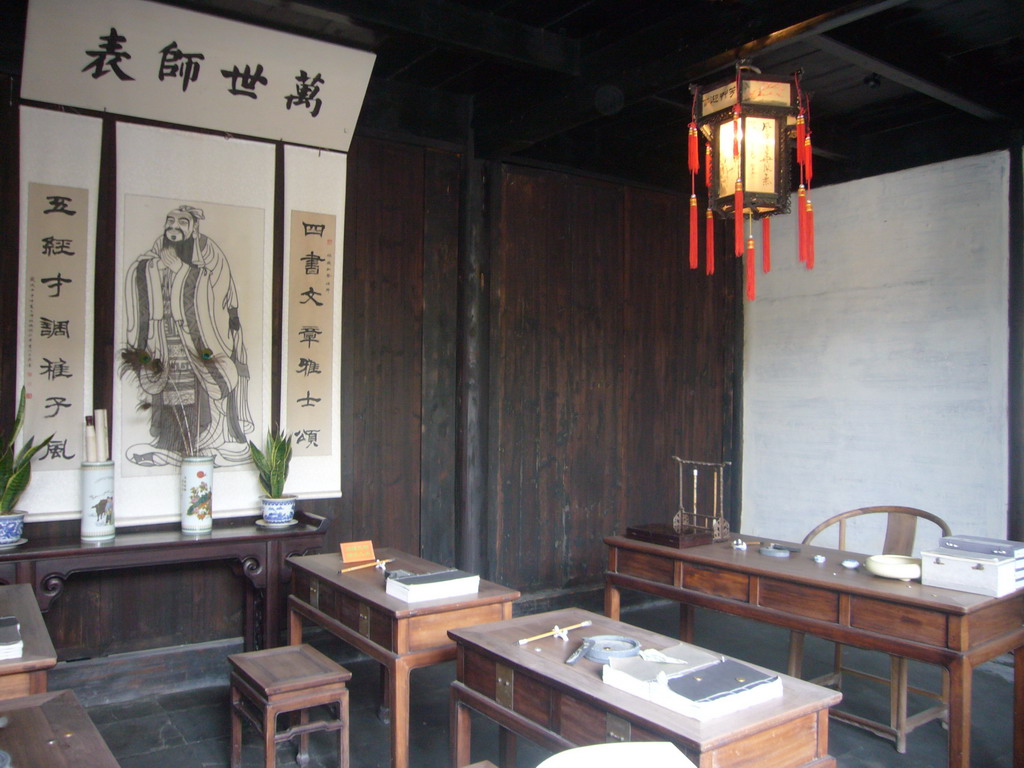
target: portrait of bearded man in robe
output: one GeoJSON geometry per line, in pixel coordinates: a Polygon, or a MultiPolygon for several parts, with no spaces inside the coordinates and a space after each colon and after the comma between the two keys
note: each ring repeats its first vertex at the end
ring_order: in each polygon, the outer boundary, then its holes
{"type": "Polygon", "coordinates": [[[150,442],[127,446],[126,459],[140,466],[161,466],[178,463],[184,455],[213,456],[217,465],[238,464],[250,461],[246,437],[254,428],[248,402],[249,369],[238,309],[238,294],[225,253],[210,237],[199,232],[204,210],[184,204],[168,212],[163,231],[149,250],[136,258],[125,273],[126,346],[122,352],[121,374],[128,370],[135,374],[143,399],[141,406],[149,415],[150,442]]]}

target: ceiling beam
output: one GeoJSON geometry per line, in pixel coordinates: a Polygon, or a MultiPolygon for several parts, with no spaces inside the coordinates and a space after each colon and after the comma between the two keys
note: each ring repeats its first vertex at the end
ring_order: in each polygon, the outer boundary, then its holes
{"type": "Polygon", "coordinates": [[[296,2],[285,0],[270,0],[270,4],[280,4],[292,12],[349,22],[356,21],[370,26],[419,36],[445,47],[460,48],[502,61],[569,75],[579,74],[580,58],[579,43],[571,38],[540,28],[523,24],[458,3],[444,0],[303,0],[296,2]]]}
{"type": "Polygon", "coordinates": [[[522,150],[545,139],[601,117],[600,100],[595,105],[595,96],[615,90],[624,105],[688,84],[763,50],[798,41],[901,5],[908,0],[863,0],[839,5],[833,0],[778,0],[771,4],[764,4],[754,16],[749,5],[737,6],[723,4],[720,20],[693,44],[677,48],[660,57],[651,59],[649,50],[637,53],[636,60],[650,60],[643,65],[614,74],[603,73],[603,51],[597,51],[582,62],[583,75],[569,82],[557,77],[516,91],[496,91],[479,98],[475,106],[478,149],[483,153],[498,156],[522,150]]]}
{"type": "MultiPolygon", "coordinates": [[[[864,70],[866,74],[874,73],[886,79],[986,121],[1012,120],[1011,114],[981,103],[975,96],[969,96],[949,83],[949,76],[941,77],[936,73],[922,74],[911,71],[907,59],[917,62],[929,60],[916,56],[902,56],[903,62],[898,64],[874,54],[866,52],[827,35],[818,35],[813,41],[813,45],[822,51],[864,70]]],[[[979,83],[984,81],[979,78],[974,82],[979,83]]],[[[955,80],[963,80],[962,75],[955,80]]]]}

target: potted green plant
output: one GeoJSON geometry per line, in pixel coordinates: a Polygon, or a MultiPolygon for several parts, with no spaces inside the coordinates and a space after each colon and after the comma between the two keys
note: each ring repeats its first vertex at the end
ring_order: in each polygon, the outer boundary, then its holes
{"type": "Polygon", "coordinates": [[[19,541],[22,535],[25,512],[14,508],[31,479],[31,460],[50,443],[51,435],[35,445],[34,437],[30,437],[19,451],[15,451],[16,439],[24,423],[26,397],[25,388],[22,387],[17,411],[10,438],[4,442],[4,450],[0,460],[0,546],[10,545],[19,541]]]}
{"type": "Polygon", "coordinates": [[[262,451],[250,439],[249,444],[250,454],[259,474],[259,484],[264,493],[261,499],[263,521],[266,525],[275,526],[291,525],[293,519],[296,496],[284,493],[284,486],[287,479],[292,452],[292,444],[291,435],[286,435],[282,431],[271,428],[267,433],[262,451]]]}

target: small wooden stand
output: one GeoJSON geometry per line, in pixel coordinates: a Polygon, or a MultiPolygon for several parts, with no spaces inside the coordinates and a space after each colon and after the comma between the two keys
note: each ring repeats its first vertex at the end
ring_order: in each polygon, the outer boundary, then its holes
{"type": "Polygon", "coordinates": [[[672,456],[678,465],[678,508],[671,524],[653,523],[627,527],[626,538],[677,548],[686,548],[729,539],[730,527],[723,514],[724,468],[728,463],[715,463],[687,460],[672,456]],[[711,471],[712,486],[709,491],[703,491],[699,483],[699,477],[702,471],[711,471]],[[711,515],[698,513],[699,501],[703,495],[705,503],[710,501],[712,511],[711,515]],[[687,488],[685,467],[689,469],[692,480],[687,488]],[[689,496],[692,505],[687,511],[685,500],[689,496]]]}

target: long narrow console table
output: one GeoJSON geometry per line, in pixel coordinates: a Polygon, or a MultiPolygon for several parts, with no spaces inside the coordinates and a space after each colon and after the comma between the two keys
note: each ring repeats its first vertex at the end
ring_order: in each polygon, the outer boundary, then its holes
{"type": "Polygon", "coordinates": [[[178,525],[122,529],[107,543],[83,543],[78,536],[61,538],[31,538],[19,548],[0,551],[0,583],[31,585],[41,610],[47,611],[52,601],[59,597],[69,576],[76,573],[104,571],[136,567],[218,561],[230,561],[246,581],[244,645],[246,651],[276,646],[282,629],[290,575],[286,560],[288,556],[308,554],[322,549],[326,528],[326,518],[297,511],[298,524],[290,528],[273,530],[255,527],[253,518],[235,518],[217,522],[211,533],[199,536],[182,534],[178,525]]]}
{"type": "Polygon", "coordinates": [[[678,601],[682,604],[680,637],[690,640],[694,605],[773,624],[844,644],[880,651],[945,667],[949,674],[949,766],[969,768],[972,680],[974,667],[1005,653],[1014,653],[1013,766],[1024,768],[1024,589],[999,598],[875,577],[862,569],[845,569],[839,564],[846,558],[864,559],[862,555],[817,547],[802,547],[798,556],[784,558],[761,556],[756,546],[739,551],[726,542],[678,549],[620,537],[608,537],[609,561],[605,584],[605,614],[614,619],[619,617],[620,589],[630,589],[678,601]],[[823,555],[823,563],[813,562],[812,555],[823,555]]]}

